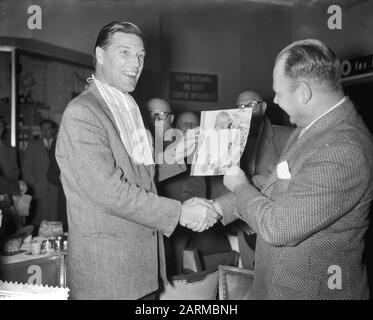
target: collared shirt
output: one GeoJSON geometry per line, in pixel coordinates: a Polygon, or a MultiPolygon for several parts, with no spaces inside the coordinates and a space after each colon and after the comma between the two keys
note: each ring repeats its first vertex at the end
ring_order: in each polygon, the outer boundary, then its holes
{"type": "Polygon", "coordinates": [[[44,138],[43,140],[45,148],[49,150],[50,150],[51,147],[53,142],[54,138],[49,139],[49,140],[44,138]]]}
{"type": "Polygon", "coordinates": [[[298,138],[300,138],[313,124],[326,115],[330,112],[335,109],[339,106],[345,101],[346,97],[344,96],[343,98],[332,107],[320,116],[314,120],[306,127],[302,129],[300,133],[298,138]]]}

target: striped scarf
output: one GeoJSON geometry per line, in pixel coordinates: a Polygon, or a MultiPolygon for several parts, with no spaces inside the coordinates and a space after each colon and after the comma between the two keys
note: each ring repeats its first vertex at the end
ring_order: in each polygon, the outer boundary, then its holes
{"type": "Polygon", "coordinates": [[[130,156],[137,164],[150,165],[154,165],[152,142],[152,137],[147,134],[138,105],[130,94],[121,92],[120,90],[101,82],[92,75],[92,78],[105,102],[110,110],[115,120],[116,125],[119,130],[121,140],[127,152],[130,156]]]}

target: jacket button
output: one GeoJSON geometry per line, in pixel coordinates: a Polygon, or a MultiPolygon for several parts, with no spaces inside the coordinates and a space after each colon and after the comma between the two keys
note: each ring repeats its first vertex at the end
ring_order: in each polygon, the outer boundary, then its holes
{"type": "Polygon", "coordinates": [[[156,236],[156,232],[154,231],[152,231],[152,235],[155,236],[156,236]]]}

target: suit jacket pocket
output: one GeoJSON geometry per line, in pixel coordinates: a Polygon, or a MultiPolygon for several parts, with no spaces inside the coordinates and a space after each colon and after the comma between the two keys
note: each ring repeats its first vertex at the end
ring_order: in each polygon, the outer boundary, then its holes
{"type": "Polygon", "coordinates": [[[299,272],[294,272],[293,267],[287,266],[279,266],[274,268],[272,280],[274,299],[316,299],[319,294],[320,289],[321,285],[319,280],[310,276],[308,272],[305,271],[304,274],[299,272]]]}

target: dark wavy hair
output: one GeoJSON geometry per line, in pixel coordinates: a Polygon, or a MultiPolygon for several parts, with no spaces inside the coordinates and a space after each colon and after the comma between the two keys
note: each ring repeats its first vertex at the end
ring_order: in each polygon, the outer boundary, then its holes
{"type": "Polygon", "coordinates": [[[317,85],[324,90],[336,91],[341,89],[341,85],[340,62],[333,51],[325,44],[322,41],[314,39],[307,39],[294,42],[281,51],[276,58],[276,64],[280,59],[284,59],[284,74],[292,80],[291,90],[295,89],[300,81],[305,80],[313,81],[317,85]]]}
{"type": "Polygon", "coordinates": [[[94,49],[93,56],[93,63],[96,68],[96,48],[99,47],[103,49],[109,45],[112,37],[116,32],[121,32],[125,33],[134,34],[140,37],[144,43],[144,38],[143,33],[140,28],[136,25],[130,22],[123,21],[123,22],[114,21],[104,26],[100,31],[97,38],[94,49]]]}

